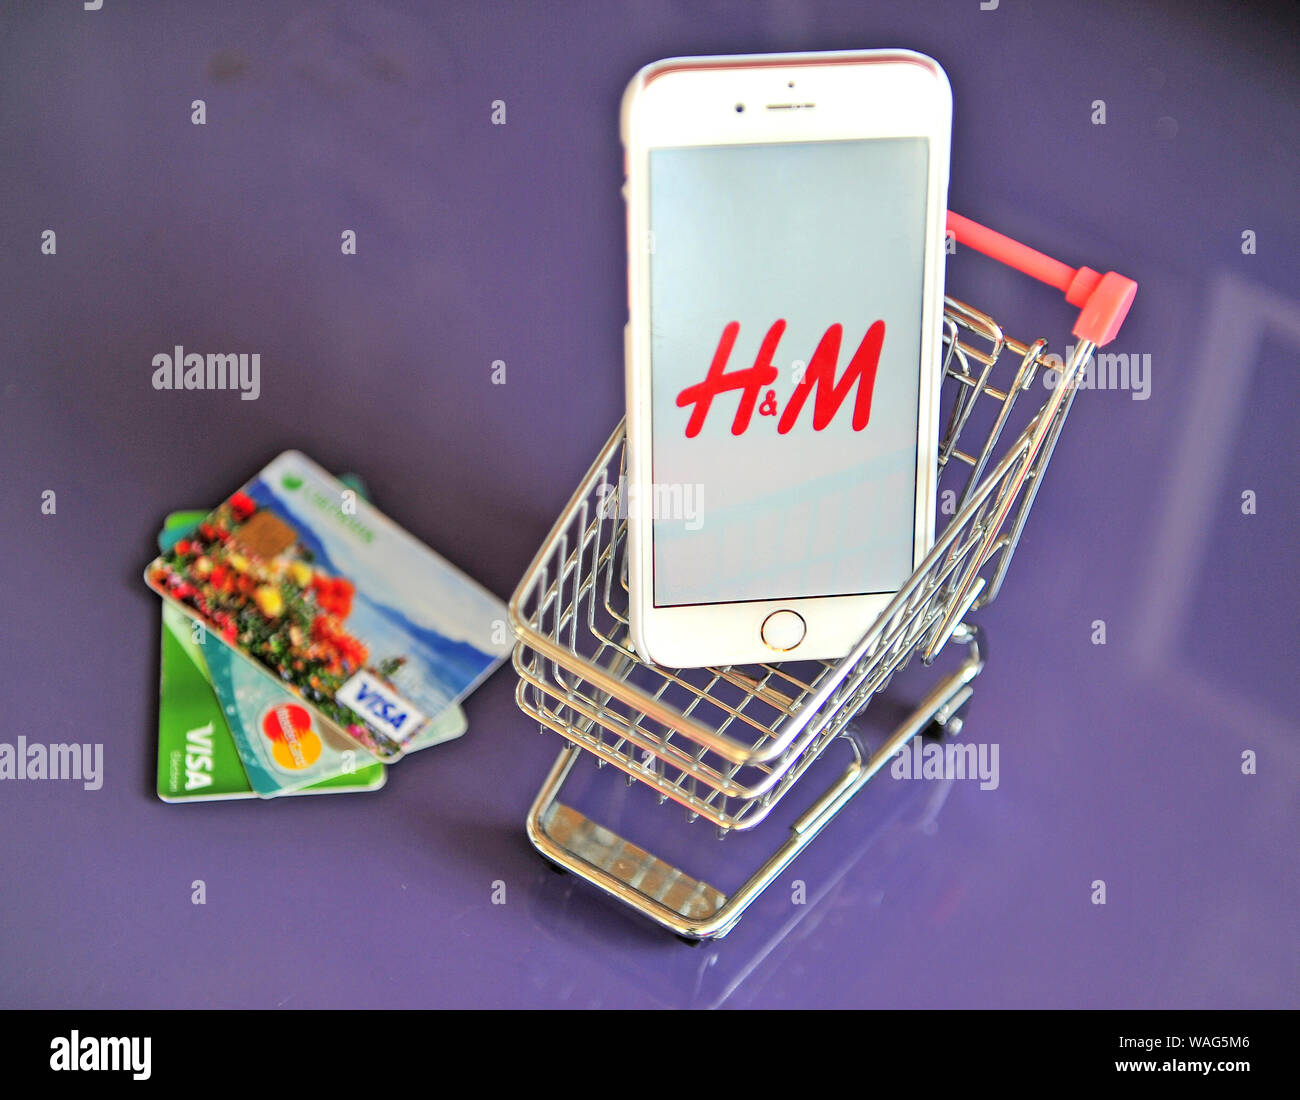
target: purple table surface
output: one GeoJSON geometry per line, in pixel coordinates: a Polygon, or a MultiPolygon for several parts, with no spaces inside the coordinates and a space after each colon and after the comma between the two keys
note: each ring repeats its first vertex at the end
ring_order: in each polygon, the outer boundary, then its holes
{"type": "MultiPolygon", "coordinates": [[[[104,785],[0,781],[0,1006],[1296,1006],[1296,507],[1298,85],[1292,22],[1251,5],[1027,3],[659,3],[556,5],[256,2],[139,5],[13,4],[0,17],[0,333],[3,337],[0,682],[8,721],[0,740],[103,742],[104,785]],[[903,45],[933,54],[950,73],[956,105],[951,207],[1074,262],[1133,275],[1143,289],[1114,350],[1150,358],[1149,389],[1082,392],[1001,599],[980,616],[992,643],[964,737],[1000,749],[1000,785],[882,779],[844,812],[723,941],[693,950],[543,865],[522,832],[525,812],[561,743],[519,713],[508,668],[468,700],[469,735],[400,764],[380,794],[169,807],[154,798],[158,604],[139,579],[166,511],[213,504],[285,447],[364,475],[383,509],[505,598],[621,410],[624,301],[617,100],[634,69],[663,55],[903,45]],[[261,397],[151,389],[151,356],[174,347],[261,352],[261,397]],[[340,232],[357,231],[357,255],[341,255],[340,232]],[[57,231],[57,254],[41,254],[43,230],[57,231]],[[493,361],[507,363],[507,385],[490,384],[493,361]],[[206,125],[191,124],[192,100],[206,101],[206,125]]],[[[685,853],[726,887],[761,849],[760,834],[727,839],[584,763],[578,794],[650,847],[685,853]]],[[[961,250],[950,263],[949,291],[998,316],[1013,334],[1063,343],[1073,315],[1056,294],[961,250]]]]}

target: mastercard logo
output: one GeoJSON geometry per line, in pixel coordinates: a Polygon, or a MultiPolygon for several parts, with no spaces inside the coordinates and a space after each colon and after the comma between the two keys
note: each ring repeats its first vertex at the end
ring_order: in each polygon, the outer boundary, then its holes
{"type": "Polygon", "coordinates": [[[270,740],[273,760],[282,769],[288,771],[300,771],[309,767],[320,758],[323,746],[320,737],[312,730],[310,715],[304,707],[296,704],[282,704],[271,708],[263,716],[261,722],[262,733],[270,740]]]}

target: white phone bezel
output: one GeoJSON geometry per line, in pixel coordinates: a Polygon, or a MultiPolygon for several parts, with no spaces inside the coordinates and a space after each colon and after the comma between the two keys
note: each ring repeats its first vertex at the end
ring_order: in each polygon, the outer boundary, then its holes
{"type": "MultiPolygon", "coordinates": [[[[828,53],[666,59],[646,67],[633,78],[623,97],[620,128],[625,154],[629,322],[625,334],[628,478],[632,486],[647,487],[651,468],[651,405],[648,169],[650,149],[659,147],[816,141],[918,136],[929,140],[919,397],[914,564],[918,566],[934,541],[945,221],[951,123],[951,91],[942,67],[926,56],[901,49],[828,53]]],[[[656,608],[653,601],[652,520],[633,509],[627,514],[631,638],[640,656],[657,664],[675,667],[841,657],[857,642],[894,593],[785,599],[656,608]],[[764,620],[777,610],[795,610],[808,628],[800,644],[780,652],[764,644],[760,633],[764,620]]]]}

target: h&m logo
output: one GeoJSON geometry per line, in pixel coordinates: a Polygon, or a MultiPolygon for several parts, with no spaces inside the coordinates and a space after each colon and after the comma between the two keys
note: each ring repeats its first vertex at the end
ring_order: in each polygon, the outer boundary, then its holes
{"type": "Polygon", "coordinates": [[[851,388],[857,385],[851,427],[860,432],[869,424],[874,386],[885,333],[884,320],[877,320],[869,327],[841,378],[835,379],[844,327],[836,322],[824,334],[783,410],[779,410],[775,389],[761,392],[778,378],[779,370],[772,362],[787,322],[780,318],[767,331],[752,367],[731,371],[726,370],[740,327],[735,320],[725,326],[705,379],[680,391],[675,401],[679,407],[694,406],[684,433],[688,439],[697,436],[703,427],[714,397],[736,389],[742,391],[731,429],[733,436],[746,432],[757,405],[760,416],[778,416],[777,433],[786,435],[793,427],[807,399],[814,390],[813,431],[822,431],[830,424],[851,388]]]}

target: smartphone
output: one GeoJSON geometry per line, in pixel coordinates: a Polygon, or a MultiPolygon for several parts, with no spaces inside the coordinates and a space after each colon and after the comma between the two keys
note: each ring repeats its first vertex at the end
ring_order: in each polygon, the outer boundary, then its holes
{"type": "Polygon", "coordinates": [[[933,545],[946,208],[951,127],[951,91],[938,63],[910,50],[873,51],[669,59],[643,68],[628,85],[621,112],[627,222],[629,318],[626,330],[628,579],[632,643],[641,657],[661,666],[688,667],[841,657],[857,642],[933,545]]]}

